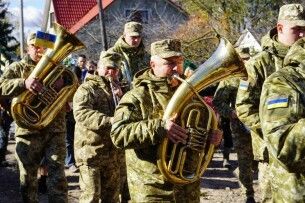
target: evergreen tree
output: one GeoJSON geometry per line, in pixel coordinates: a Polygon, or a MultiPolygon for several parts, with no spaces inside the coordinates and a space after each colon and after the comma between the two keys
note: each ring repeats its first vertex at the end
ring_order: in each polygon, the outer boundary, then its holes
{"type": "Polygon", "coordinates": [[[16,51],[16,50],[19,45],[15,37],[13,35],[12,37],[12,32],[14,29],[13,25],[9,23],[7,15],[8,15],[7,4],[2,0],[0,0],[0,60],[1,65],[4,65],[4,62],[2,58],[1,57],[5,57],[5,59],[10,60],[10,55],[9,53],[16,51]]]}

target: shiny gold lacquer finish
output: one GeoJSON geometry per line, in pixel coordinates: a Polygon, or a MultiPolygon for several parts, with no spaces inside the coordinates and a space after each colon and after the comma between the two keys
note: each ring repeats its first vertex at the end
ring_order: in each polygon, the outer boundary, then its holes
{"type": "Polygon", "coordinates": [[[54,30],[57,37],[55,42],[54,49],[48,49],[34,69],[31,73],[29,77],[36,78],[44,85],[43,91],[36,95],[27,90],[22,93],[17,97],[13,99],[11,108],[12,112],[12,115],[18,126],[30,129],[41,129],[47,126],[57,115],[62,109],[68,100],[72,97],[76,90],[78,85],[78,79],[72,71],[59,64],[66,57],[72,52],[86,47],[78,39],[58,24],[54,24],[54,30]],[[60,88],[57,87],[61,80],[63,83],[60,88]]]}
{"type": "Polygon", "coordinates": [[[214,145],[209,142],[208,136],[211,131],[217,129],[217,119],[214,112],[201,98],[197,93],[212,84],[232,77],[246,77],[247,75],[244,63],[228,40],[221,38],[218,48],[208,60],[198,68],[195,72],[189,79],[183,80],[179,78],[182,82],[174,94],[166,108],[164,113],[163,120],[171,119],[177,113],[179,123],[188,130],[188,139],[186,144],[179,143],[174,145],[168,138],[164,138],[159,148],[158,155],[158,167],[165,178],[169,181],[175,184],[188,184],[200,179],[212,158],[214,153],[214,145]]]}

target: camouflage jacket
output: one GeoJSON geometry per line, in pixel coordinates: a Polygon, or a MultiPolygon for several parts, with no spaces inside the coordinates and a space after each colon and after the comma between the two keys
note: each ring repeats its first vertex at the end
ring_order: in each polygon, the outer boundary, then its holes
{"type": "Polygon", "coordinates": [[[213,103],[215,107],[221,116],[228,118],[231,118],[232,112],[235,111],[235,104],[236,96],[239,84],[239,79],[237,78],[232,78],[232,79],[221,81],[218,86],[213,99],[213,103]]]}
{"type": "Polygon", "coordinates": [[[266,142],[270,156],[271,165],[270,169],[273,175],[272,183],[277,190],[279,196],[285,196],[285,199],[275,199],[275,201],[284,202],[304,202],[305,180],[305,135],[304,137],[305,128],[305,48],[304,50],[305,40],[298,41],[301,46],[298,44],[293,45],[291,49],[285,58],[285,62],[286,66],[273,74],[266,80],[263,86],[259,112],[264,138],[266,142]]]}
{"type": "Polygon", "coordinates": [[[110,50],[121,54],[127,63],[129,67],[131,79],[133,79],[134,76],[138,71],[143,69],[147,67],[149,62],[149,55],[145,50],[145,46],[144,48],[143,40],[140,44],[139,47],[132,47],[125,42],[123,36],[121,36],[110,50]]]}
{"type": "Polygon", "coordinates": [[[218,86],[213,99],[213,103],[217,111],[223,117],[230,119],[230,125],[232,133],[245,133],[245,132],[249,133],[248,129],[245,128],[245,127],[238,118],[234,117],[232,117],[232,114],[235,113],[235,105],[236,97],[240,79],[238,78],[230,78],[232,79],[225,80],[220,82],[218,86]]]}
{"type": "MultiPolygon", "coordinates": [[[[139,189],[137,200],[142,202],[156,201],[153,197],[172,196],[172,185],[167,182],[161,174],[157,166],[157,155],[159,144],[162,139],[166,134],[164,127],[164,123],[162,120],[163,113],[168,103],[174,92],[174,90],[169,86],[166,78],[159,78],[155,77],[150,69],[146,70],[143,70],[137,73],[134,80],[133,89],[126,93],[122,98],[116,109],[114,117],[114,122],[111,131],[111,138],[114,144],[118,147],[126,150],[126,160],[129,179],[138,179],[140,185],[136,185],[139,189]],[[153,189],[144,192],[146,186],[153,189]]],[[[130,183],[134,184],[138,183],[130,183]]]]}
{"type": "Polygon", "coordinates": [[[238,91],[236,101],[236,108],[237,114],[239,118],[246,126],[250,128],[251,132],[253,148],[254,158],[256,160],[267,160],[266,151],[265,152],[266,147],[263,141],[260,123],[259,118],[259,108],[261,91],[263,83],[267,77],[277,70],[283,67],[283,60],[289,48],[281,43],[277,42],[277,32],[275,27],[267,35],[262,38],[263,51],[252,58],[246,63],[247,72],[248,72],[248,81],[241,81],[238,91]]]}
{"type": "MultiPolygon", "coordinates": [[[[8,67],[0,78],[0,89],[1,95],[7,97],[11,98],[16,97],[26,90],[25,83],[25,79],[28,77],[35,67],[35,63],[30,58],[27,54],[20,62],[13,63],[8,67]]],[[[66,132],[65,117],[65,113],[63,110],[46,128],[41,131],[61,132],[66,132]]],[[[37,133],[40,131],[35,130],[31,130],[23,128],[17,126],[16,131],[16,135],[24,135],[32,133],[37,133]]]]}
{"type": "Polygon", "coordinates": [[[98,166],[105,158],[109,158],[111,154],[115,153],[116,150],[110,138],[110,134],[111,124],[110,119],[113,115],[115,107],[113,102],[112,95],[109,83],[105,78],[95,75],[88,74],[84,82],[77,90],[73,99],[73,112],[76,123],[75,126],[75,136],[74,140],[75,156],[76,163],[79,165],[92,165],[98,166]]]}

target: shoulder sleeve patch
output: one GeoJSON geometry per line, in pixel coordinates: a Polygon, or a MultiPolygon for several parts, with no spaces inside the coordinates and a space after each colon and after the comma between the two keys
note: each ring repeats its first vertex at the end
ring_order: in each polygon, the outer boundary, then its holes
{"type": "Polygon", "coordinates": [[[240,80],[239,87],[239,89],[247,91],[245,90],[248,90],[249,84],[249,82],[248,81],[240,80]]]}
{"type": "Polygon", "coordinates": [[[268,111],[270,109],[280,108],[284,108],[288,107],[288,97],[282,96],[280,97],[272,98],[268,98],[267,101],[267,107],[268,111]]]}

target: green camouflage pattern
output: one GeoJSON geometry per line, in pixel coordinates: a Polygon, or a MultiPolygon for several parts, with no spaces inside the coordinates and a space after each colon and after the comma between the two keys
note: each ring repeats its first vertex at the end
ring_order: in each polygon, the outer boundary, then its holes
{"type": "Polygon", "coordinates": [[[107,202],[119,202],[120,176],[118,161],[118,154],[117,150],[112,143],[110,136],[111,123],[110,120],[113,115],[115,108],[109,82],[105,77],[89,74],[77,90],[73,99],[73,112],[76,123],[75,128],[74,146],[76,163],[80,169],[80,188],[81,186],[80,202],[107,202]]]}
{"type": "MultiPolygon", "coordinates": [[[[125,42],[124,37],[125,36],[121,36],[117,41],[112,48],[109,49],[109,51],[120,53],[127,64],[129,68],[130,72],[130,76],[132,80],[134,76],[138,71],[139,71],[147,67],[149,63],[150,58],[149,54],[145,51],[145,48],[143,42],[140,43],[139,47],[132,47],[125,42]]],[[[123,76],[124,79],[127,76],[123,76]]]]}
{"type": "MultiPolygon", "coordinates": [[[[43,157],[46,159],[46,165],[48,168],[48,177],[47,181],[48,191],[48,197],[50,202],[67,202],[67,184],[64,172],[64,160],[66,152],[65,139],[66,128],[65,123],[65,113],[63,110],[47,127],[41,130],[33,130],[22,128],[18,126],[16,128],[16,155],[20,173],[20,182],[21,194],[24,202],[38,202],[37,187],[37,171],[43,157]]],[[[28,77],[35,67],[35,64],[27,54],[20,62],[15,62],[8,67],[0,78],[0,89],[1,95],[11,98],[18,96],[21,93],[26,90],[24,82],[27,77],[28,77]]]]}
{"type": "Polygon", "coordinates": [[[185,185],[174,185],[174,192],[175,202],[178,203],[199,203],[200,201],[200,180],[199,180],[192,183],[185,185]]]}
{"type": "Polygon", "coordinates": [[[83,84],[80,85],[75,94],[73,100],[73,112],[76,123],[75,126],[75,136],[74,140],[75,158],[77,165],[81,165],[100,166],[101,156],[109,156],[109,154],[116,150],[110,138],[110,134],[111,124],[110,120],[114,113],[115,108],[109,82],[108,82],[106,78],[96,75],[89,74],[86,78],[83,84]]]}
{"type": "Polygon", "coordinates": [[[297,26],[305,26],[305,11],[302,5],[300,4],[286,4],[288,5],[283,5],[280,9],[278,19],[278,21],[284,21],[288,22],[292,25],[297,26]]]}
{"type": "Polygon", "coordinates": [[[121,201],[119,201],[120,185],[120,178],[119,167],[117,159],[117,154],[117,152],[109,153],[109,156],[100,156],[100,166],[93,166],[81,165],[79,168],[80,171],[79,182],[81,190],[79,201],[81,203],[94,202],[99,203],[97,202],[108,203],[117,203],[121,201]]]}
{"type": "Polygon", "coordinates": [[[305,144],[304,134],[305,128],[305,96],[305,40],[303,38],[293,45],[284,61],[288,63],[285,67],[271,75],[265,82],[262,91],[260,107],[260,117],[264,138],[267,144],[270,157],[270,169],[272,181],[272,195],[274,202],[305,202],[305,156],[304,158],[305,144]]]}
{"type": "Polygon", "coordinates": [[[234,146],[237,153],[239,169],[239,179],[243,186],[245,190],[246,196],[254,196],[253,181],[253,173],[252,169],[253,157],[251,137],[250,133],[245,127],[239,120],[240,119],[230,116],[235,113],[235,105],[236,97],[239,85],[239,78],[233,78],[227,80],[221,81],[218,86],[213,99],[213,103],[216,109],[219,113],[222,116],[230,119],[230,126],[232,134],[234,146]]]}
{"type": "Polygon", "coordinates": [[[168,58],[176,56],[181,56],[183,55],[181,51],[181,43],[179,40],[175,39],[165,39],[160,41],[154,42],[151,45],[151,55],[154,56],[158,56],[162,58],[168,58]]]}
{"type": "Polygon", "coordinates": [[[125,149],[126,157],[128,185],[131,197],[131,202],[174,202],[173,189],[173,185],[165,180],[157,166],[157,153],[159,145],[166,133],[162,119],[163,113],[174,91],[169,85],[166,78],[158,78],[152,74],[151,69],[146,69],[137,73],[133,82],[133,89],[126,93],[121,100],[115,111],[114,120],[111,131],[111,138],[113,142],[118,148],[125,149]]]}
{"type": "Polygon", "coordinates": [[[238,90],[236,101],[236,109],[238,117],[251,131],[252,143],[254,158],[256,160],[263,160],[268,161],[268,155],[265,144],[263,140],[259,117],[259,108],[261,91],[263,83],[267,77],[276,71],[282,68],[283,64],[283,60],[288,51],[289,47],[282,44],[277,41],[277,32],[275,27],[267,35],[262,38],[263,51],[259,53],[249,60],[246,64],[248,74],[248,78],[247,82],[250,83],[246,91],[240,88],[238,90]]]}
{"type": "MultiPolygon", "coordinates": [[[[35,63],[34,63],[27,54],[20,62],[16,62],[11,64],[6,70],[0,78],[0,92],[2,96],[10,97],[11,98],[16,97],[26,90],[24,82],[27,77],[28,77],[35,67],[35,63]]],[[[46,128],[50,129],[54,132],[66,132],[65,117],[65,112],[61,111],[57,116],[46,128]]],[[[22,128],[17,125],[16,128],[16,136],[29,134],[32,133],[39,133],[39,130],[33,130],[22,128]]]]}
{"type": "Polygon", "coordinates": [[[142,24],[138,22],[132,22],[134,21],[130,22],[129,22],[124,25],[124,34],[128,34],[130,36],[141,36],[143,29],[143,28],[142,24]]]}
{"type": "Polygon", "coordinates": [[[46,166],[48,170],[47,186],[48,190],[48,198],[49,202],[55,202],[64,203],[68,202],[67,195],[68,190],[66,178],[64,171],[64,161],[66,153],[65,133],[56,133],[49,130],[43,130],[39,133],[33,133],[26,135],[20,135],[16,137],[16,157],[20,173],[20,188],[23,202],[34,202],[38,203],[38,191],[37,172],[43,158],[45,158],[46,166]]]}

